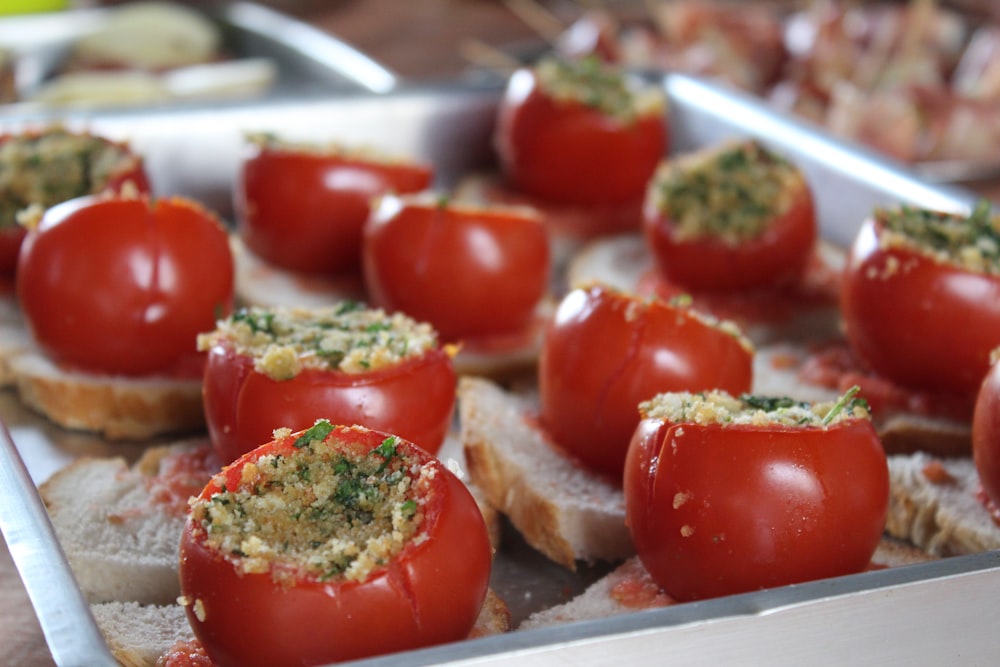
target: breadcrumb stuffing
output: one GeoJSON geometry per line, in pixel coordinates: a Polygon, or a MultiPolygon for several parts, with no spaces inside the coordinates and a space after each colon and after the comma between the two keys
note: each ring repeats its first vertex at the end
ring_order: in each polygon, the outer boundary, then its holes
{"type": "Polygon", "coordinates": [[[883,226],[883,233],[879,236],[881,249],[902,248],[913,250],[936,261],[953,264],[966,270],[996,275],[1000,273],[1000,216],[993,215],[988,202],[982,201],[967,215],[904,206],[894,209],[882,209],[875,212],[875,218],[883,226]]]}
{"type": "Polygon", "coordinates": [[[362,373],[390,366],[422,355],[438,346],[437,333],[430,324],[418,322],[401,313],[389,315],[380,309],[371,309],[355,302],[344,302],[336,306],[316,309],[269,309],[257,307],[240,310],[217,324],[216,331],[198,336],[198,349],[204,351],[221,342],[230,343],[237,353],[253,357],[256,371],[278,381],[292,379],[305,369],[336,370],[347,373],[362,373]]]}
{"type": "Polygon", "coordinates": [[[18,214],[30,208],[34,211],[24,219],[36,218],[39,211],[72,198],[95,193],[105,188],[112,177],[138,167],[139,161],[124,144],[115,143],[94,135],[70,132],[59,125],[41,132],[13,135],[0,141],[0,228],[18,224],[18,214]]]}
{"type": "Polygon", "coordinates": [[[662,115],[666,109],[666,98],[656,86],[641,87],[628,78],[622,71],[595,58],[586,58],[575,61],[566,61],[546,57],[535,66],[534,71],[540,86],[553,100],[578,102],[624,123],[633,122],[636,118],[655,114],[662,115]]]}
{"type": "Polygon", "coordinates": [[[676,239],[683,240],[711,237],[732,245],[760,236],[773,220],[789,211],[798,192],[807,187],[803,174],[795,165],[755,141],[727,143],[664,162],[656,172],[650,186],[651,204],[671,221],[676,239]]]}
{"type": "Polygon", "coordinates": [[[409,541],[415,539],[423,518],[423,489],[434,474],[434,467],[421,464],[397,448],[397,438],[390,436],[373,450],[364,452],[342,445],[329,422],[321,421],[299,438],[291,455],[269,454],[244,467],[238,489],[221,489],[208,499],[192,502],[192,517],[206,530],[206,545],[232,557],[244,573],[270,573],[277,583],[287,583],[304,574],[321,581],[336,578],[361,581],[400,552],[409,541]]]}
{"type": "Polygon", "coordinates": [[[853,388],[836,401],[810,404],[782,397],[765,397],[746,395],[735,397],[723,391],[662,393],[640,405],[640,412],[644,417],[658,419],[677,424],[690,423],[701,425],[711,424],[764,426],[775,425],[802,427],[826,427],[851,419],[871,419],[866,401],[856,397],[857,388],[853,388]]]}

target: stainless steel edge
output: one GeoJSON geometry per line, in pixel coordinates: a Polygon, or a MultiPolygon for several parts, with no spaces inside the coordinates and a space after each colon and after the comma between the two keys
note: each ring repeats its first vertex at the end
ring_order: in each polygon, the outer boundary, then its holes
{"type": "Polygon", "coordinates": [[[312,61],[354,83],[363,89],[373,93],[386,93],[398,85],[398,76],[373,59],[342,41],[310,25],[262,5],[249,2],[234,2],[224,7],[222,14],[226,21],[243,29],[272,37],[292,48],[304,59],[312,61]]]}
{"type": "Polygon", "coordinates": [[[119,664],[111,655],[72,573],[31,477],[11,438],[6,425],[0,424],[0,528],[25,587],[56,664],[60,667],[114,667],[119,664]]]}

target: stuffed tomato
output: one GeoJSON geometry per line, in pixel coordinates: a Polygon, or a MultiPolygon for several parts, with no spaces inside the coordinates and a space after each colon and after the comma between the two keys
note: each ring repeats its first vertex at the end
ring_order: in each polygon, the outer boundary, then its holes
{"type": "Polygon", "coordinates": [[[624,476],[627,522],[640,559],[663,590],[678,602],[715,597],[862,571],[867,567],[882,535],[888,504],[889,484],[886,458],[864,402],[847,392],[838,402],[813,406],[785,399],[748,396],[734,397],[725,392],[691,393],[663,393],[641,405],[642,418],[629,447],[624,476]]]}
{"type": "Polygon", "coordinates": [[[904,387],[973,399],[989,368],[991,351],[1000,344],[1000,218],[993,216],[985,203],[966,215],[906,207],[879,210],[863,224],[850,251],[844,277],[841,304],[847,338],[852,348],[876,373],[904,387]]]}
{"type": "Polygon", "coordinates": [[[797,280],[813,253],[817,237],[817,227],[811,190],[802,173],[795,165],[755,141],[724,144],[663,163],[649,185],[643,213],[644,232],[656,265],[662,275],[672,282],[690,290],[745,290],[779,285],[797,280]]]}
{"type": "Polygon", "coordinates": [[[107,193],[73,199],[48,209],[24,240],[17,269],[17,292],[29,329],[40,348],[57,364],[100,374],[138,376],[169,374],[201,375],[204,356],[196,351],[197,334],[212,329],[218,316],[230,313],[233,300],[233,261],[226,229],[216,216],[195,202],[180,197],[156,199],[107,193]]]}
{"type": "Polygon", "coordinates": [[[300,273],[334,275],[355,272],[359,269],[362,231],[373,200],[388,193],[402,194],[423,191],[433,179],[433,167],[422,162],[386,156],[373,151],[351,148],[337,144],[308,144],[283,141],[268,133],[249,136],[254,151],[242,162],[234,193],[241,238],[252,252],[272,265],[300,273]]]}
{"type": "Polygon", "coordinates": [[[520,69],[512,75],[499,106],[497,127],[494,140],[503,173],[513,186],[523,192],[555,203],[591,205],[624,205],[641,200],[647,183],[668,147],[665,97],[658,88],[638,86],[619,70],[602,63],[595,57],[576,61],[543,60],[533,67],[520,69]]]}
{"type": "Polygon", "coordinates": [[[491,564],[491,549],[483,516],[465,485],[436,458],[403,438],[358,426],[334,426],[322,419],[305,431],[278,430],[274,438],[223,469],[194,501],[181,541],[180,579],[183,599],[191,626],[204,649],[218,666],[318,665],[418,648],[468,637],[487,593],[491,564]]]}
{"type": "Polygon", "coordinates": [[[445,341],[452,342],[522,332],[533,324],[537,310],[549,288],[551,259],[548,234],[539,215],[529,208],[494,205],[473,205],[421,195],[383,197],[364,228],[363,261],[365,282],[375,304],[393,312],[402,312],[433,325],[445,341]]]}
{"type": "Polygon", "coordinates": [[[702,315],[680,303],[642,299],[596,283],[571,290],[560,303],[546,331],[539,362],[540,417],[543,425],[557,444],[590,468],[620,478],[629,441],[639,420],[638,405],[663,391],[697,391],[721,388],[734,393],[749,391],[752,383],[753,347],[737,328],[702,315]]]}
{"type": "Polygon", "coordinates": [[[206,418],[211,440],[226,463],[268,440],[276,427],[306,428],[319,418],[328,418],[339,424],[357,424],[399,435],[434,453],[440,448],[449,427],[455,402],[456,376],[449,350],[440,346],[435,329],[401,314],[390,315],[352,301],[321,309],[244,309],[219,322],[215,330],[198,338],[199,348],[208,352],[203,389],[206,418]]]}
{"type": "Polygon", "coordinates": [[[53,127],[45,130],[0,136],[0,276],[14,277],[19,252],[26,230],[18,221],[18,216],[32,208],[44,209],[71,199],[108,190],[118,193],[127,187],[134,192],[148,193],[150,188],[142,159],[133,153],[127,143],[114,141],[86,132],[71,132],[61,127],[53,127]]]}

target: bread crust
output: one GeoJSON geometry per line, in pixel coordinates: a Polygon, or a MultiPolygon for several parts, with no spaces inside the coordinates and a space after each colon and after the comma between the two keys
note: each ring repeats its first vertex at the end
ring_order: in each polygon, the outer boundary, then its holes
{"type": "Polygon", "coordinates": [[[556,448],[534,420],[527,404],[487,378],[460,377],[458,392],[461,438],[472,483],[481,489],[488,502],[505,515],[530,545],[555,562],[574,570],[578,561],[618,561],[635,553],[625,522],[624,497],[621,488],[585,470],[556,448]]]}
{"type": "Polygon", "coordinates": [[[9,360],[9,366],[22,402],[64,428],[98,433],[110,440],[146,440],[160,435],[192,432],[202,429],[205,425],[200,379],[181,379],[164,377],[144,378],[130,378],[63,371],[38,352],[25,352],[9,360]]]}

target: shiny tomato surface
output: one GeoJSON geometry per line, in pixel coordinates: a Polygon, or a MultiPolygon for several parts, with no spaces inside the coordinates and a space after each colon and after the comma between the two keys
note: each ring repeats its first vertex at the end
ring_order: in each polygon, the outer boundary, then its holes
{"type": "MultiPolygon", "coordinates": [[[[645,188],[668,145],[668,134],[663,107],[655,107],[626,118],[618,117],[575,99],[556,97],[541,84],[536,69],[524,68],[512,74],[498,110],[498,123],[494,140],[503,172],[515,187],[528,194],[558,203],[603,205],[629,203],[642,199],[645,188]]],[[[617,93],[594,93],[612,95],[617,93]]]]}
{"type": "Polygon", "coordinates": [[[691,239],[677,239],[671,221],[660,212],[646,208],[643,215],[645,233],[658,267],[670,279],[690,289],[705,290],[741,290],[775,286],[790,282],[801,273],[809,260],[817,237],[817,230],[811,194],[805,187],[798,191],[790,208],[772,221],[761,235],[734,245],[710,236],[691,239]]]}
{"type": "Polygon", "coordinates": [[[242,164],[234,195],[241,236],[249,249],[270,264],[301,273],[334,275],[355,272],[359,269],[362,229],[374,199],[388,193],[410,193],[425,190],[432,181],[433,171],[430,166],[419,162],[382,159],[372,156],[344,154],[264,145],[242,164]]]}
{"type": "Polygon", "coordinates": [[[544,426],[558,444],[588,467],[620,479],[628,444],[639,419],[639,403],[665,391],[723,389],[736,395],[751,390],[753,349],[740,336],[702,320],[687,309],[656,300],[642,300],[597,284],[574,289],[561,301],[545,336],[539,360],[540,415],[544,426]]]}
{"type": "Polygon", "coordinates": [[[988,501],[987,505],[996,521],[1000,522],[1000,449],[1000,363],[994,363],[988,372],[978,393],[972,424],[972,446],[974,463],[979,476],[983,491],[988,501]]]}
{"type": "Polygon", "coordinates": [[[817,236],[817,224],[812,193],[804,178],[786,183],[788,206],[770,217],[759,234],[734,241],[710,232],[692,237],[679,233],[675,220],[657,204],[656,181],[652,182],[643,211],[643,230],[657,267],[667,279],[688,289],[700,291],[741,291],[780,286],[797,282],[813,255],[817,236]]]}
{"type": "MultiPolygon", "coordinates": [[[[293,570],[294,564],[276,565],[292,575],[291,581],[274,582],[271,570],[247,573],[238,567],[239,556],[222,553],[206,544],[206,530],[197,522],[189,519],[181,540],[180,580],[191,626],[206,651],[220,667],[260,667],[328,664],[464,639],[469,635],[486,594],[491,568],[491,550],[483,516],[465,485],[433,456],[405,440],[397,439],[396,449],[434,471],[415,484],[424,516],[415,535],[390,561],[378,565],[360,582],[339,575],[325,580],[293,570]]],[[[299,432],[262,445],[224,469],[199,497],[206,500],[221,488],[240,489],[244,468],[267,454],[292,456],[299,432]]],[[[336,427],[331,437],[343,448],[361,447],[374,451],[385,440],[387,434],[367,429],[336,427]]]]}
{"type": "MultiPolygon", "coordinates": [[[[178,367],[201,357],[196,350],[196,335],[214,328],[216,318],[229,312],[233,299],[233,262],[226,230],[215,216],[195,202],[180,198],[156,199],[110,196],[86,196],[49,209],[37,227],[29,233],[21,251],[17,275],[17,292],[35,342],[56,362],[94,372],[110,374],[145,375],[177,371],[178,367]]],[[[191,371],[201,374],[200,361],[191,371]]]]}
{"type": "Polygon", "coordinates": [[[491,206],[479,207],[415,196],[383,198],[366,225],[363,252],[365,281],[374,304],[391,311],[400,311],[416,319],[431,323],[445,341],[516,332],[528,326],[549,286],[550,254],[548,235],[540,217],[531,210],[491,206]]]}
{"type": "Polygon", "coordinates": [[[936,259],[904,246],[881,244],[880,238],[884,232],[881,223],[869,218],[863,225],[851,249],[845,271],[841,299],[841,307],[848,339],[855,352],[877,373],[906,387],[935,392],[952,392],[965,397],[974,397],[989,368],[991,350],[1000,344],[1000,276],[966,269],[953,263],[936,259]]]}
{"type": "Polygon", "coordinates": [[[864,571],[882,535],[888,502],[888,477],[885,454],[869,420],[854,419],[827,427],[756,426],[682,423],[673,425],[656,418],[643,418],[629,448],[624,477],[627,521],[640,559],[665,592],[678,601],[691,601],[864,571]]]}
{"type": "Polygon", "coordinates": [[[317,419],[325,418],[339,424],[357,424],[392,433],[416,443],[431,453],[436,453],[443,442],[451,422],[454,407],[456,375],[450,355],[442,349],[434,349],[421,356],[366,373],[350,373],[337,370],[305,369],[290,380],[275,380],[254,369],[254,358],[235,350],[231,344],[219,341],[209,349],[204,378],[203,395],[209,434],[220,457],[227,463],[270,440],[275,429],[285,427],[295,430],[310,427],[317,419]]]}

